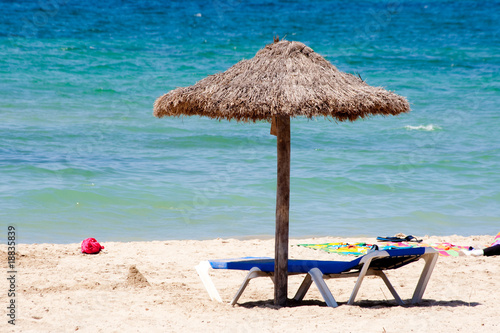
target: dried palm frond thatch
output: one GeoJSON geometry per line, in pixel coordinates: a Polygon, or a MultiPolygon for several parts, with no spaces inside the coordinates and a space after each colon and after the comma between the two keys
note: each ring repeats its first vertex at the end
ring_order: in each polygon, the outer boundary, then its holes
{"type": "Polygon", "coordinates": [[[271,120],[273,116],[281,115],[293,117],[302,116],[309,118],[321,116],[334,118],[340,121],[349,120],[353,121],[370,115],[394,115],[411,110],[405,98],[382,88],[369,86],[359,77],[339,71],[336,67],[303,43],[283,40],[269,45],[257,52],[255,57],[249,60],[242,60],[224,72],[206,77],[192,86],[175,89],[157,99],[154,105],[154,115],[158,117],[169,116],[196,115],[219,119],[244,121],[271,120]]]}

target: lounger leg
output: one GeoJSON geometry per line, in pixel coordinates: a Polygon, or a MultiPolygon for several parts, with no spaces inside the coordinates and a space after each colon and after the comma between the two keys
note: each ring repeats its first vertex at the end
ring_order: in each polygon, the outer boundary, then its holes
{"type": "Polygon", "coordinates": [[[316,285],[325,301],[329,307],[337,307],[338,305],[331,293],[323,278],[323,273],[317,268],[313,268],[307,273],[309,274],[316,285]]]}
{"type": "Polygon", "coordinates": [[[437,253],[428,253],[423,256],[425,261],[425,265],[422,272],[412,298],[412,304],[419,303],[421,301],[427,285],[437,261],[439,254],[437,253]]]}
{"type": "Polygon", "coordinates": [[[382,271],[373,271],[373,275],[374,274],[382,278],[388,288],[398,304],[402,306],[406,305],[399,296],[387,277],[385,273],[382,271]]]}
{"type": "Polygon", "coordinates": [[[294,297],[294,300],[298,301],[302,301],[305,295],[309,289],[313,281],[312,280],[311,275],[307,274],[299,288],[294,297]]]}
{"type": "Polygon", "coordinates": [[[201,261],[200,264],[195,267],[197,272],[199,275],[201,279],[203,284],[207,291],[212,301],[213,300],[217,300],[218,302],[222,302],[222,300],[219,294],[208,273],[208,272],[211,267],[209,262],[207,261],[201,261]]]}
{"type": "Polygon", "coordinates": [[[360,288],[360,287],[369,267],[371,262],[371,258],[365,262],[360,272],[354,288],[352,293],[348,301],[347,305],[352,305],[360,288]]]}
{"type": "Polygon", "coordinates": [[[258,277],[266,276],[270,276],[272,279],[272,273],[270,273],[262,272],[259,268],[255,267],[253,267],[249,272],[243,282],[238,291],[231,302],[229,303],[232,305],[236,304],[238,300],[239,299],[246,288],[251,279],[258,277]]]}

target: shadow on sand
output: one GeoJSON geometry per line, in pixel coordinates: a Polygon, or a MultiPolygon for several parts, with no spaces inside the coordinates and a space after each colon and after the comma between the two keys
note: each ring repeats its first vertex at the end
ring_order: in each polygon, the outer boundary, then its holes
{"type": "MultiPolygon", "coordinates": [[[[462,307],[460,306],[474,307],[479,305],[482,303],[476,302],[467,302],[459,300],[440,301],[429,299],[422,300],[419,304],[410,304],[412,299],[404,300],[404,301],[409,304],[404,307],[432,307],[436,306],[451,307],[462,307]]],[[[353,306],[358,306],[364,308],[380,308],[395,307],[400,306],[394,301],[377,301],[364,300],[360,301],[356,301],[353,306]]],[[[264,301],[257,301],[241,303],[237,304],[237,306],[248,308],[266,308],[279,309],[280,307],[274,305],[273,300],[266,300],[264,301]]],[[[325,302],[317,300],[310,300],[296,301],[292,299],[288,299],[288,307],[311,306],[327,307],[325,302]]],[[[347,302],[338,302],[339,306],[347,305],[347,302]]]]}

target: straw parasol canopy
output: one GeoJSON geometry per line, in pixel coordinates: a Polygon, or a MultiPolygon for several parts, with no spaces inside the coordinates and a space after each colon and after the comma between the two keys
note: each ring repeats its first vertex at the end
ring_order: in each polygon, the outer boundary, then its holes
{"type": "Polygon", "coordinates": [[[251,60],[242,60],[224,72],[209,76],[199,81],[193,86],[178,88],[157,99],[154,105],[154,113],[156,117],[170,116],[195,115],[218,119],[245,121],[271,120],[273,116],[281,115],[292,117],[303,116],[309,118],[321,116],[334,118],[340,121],[351,121],[371,115],[393,115],[409,111],[409,104],[405,98],[382,88],[370,86],[357,76],[339,71],[336,67],[303,43],[283,40],[269,45],[262,49],[251,60]]]}
{"type": "Polygon", "coordinates": [[[277,136],[277,181],[276,214],[275,257],[274,279],[275,283],[274,303],[283,307],[287,302],[289,206],[290,184],[290,118],[300,116],[310,118],[321,116],[342,121],[348,120],[352,121],[372,115],[394,115],[411,110],[405,98],[382,88],[369,86],[359,77],[341,72],[333,65],[301,42],[277,40],[273,44],[268,45],[257,53],[253,59],[240,61],[224,72],[206,77],[192,86],[175,89],[157,99],[154,104],[154,113],[155,117],[195,115],[218,119],[236,120],[245,122],[262,120],[272,122],[270,133],[277,136]]]}

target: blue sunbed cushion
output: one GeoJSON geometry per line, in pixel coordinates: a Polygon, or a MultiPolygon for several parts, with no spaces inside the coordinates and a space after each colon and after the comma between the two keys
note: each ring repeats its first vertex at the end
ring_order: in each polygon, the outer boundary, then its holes
{"type": "MultiPolygon", "coordinates": [[[[324,274],[338,274],[347,272],[353,270],[359,270],[362,266],[360,262],[364,256],[351,261],[334,261],[310,260],[288,259],[288,273],[307,273],[313,268],[317,268],[324,274]]],[[[245,270],[249,270],[255,267],[259,268],[262,272],[274,272],[274,259],[269,257],[246,257],[242,258],[214,260],[209,261],[212,268],[217,269],[245,270]]],[[[412,248],[408,249],[403,249],[385,250],[389,253],[390,257],[379,258],[372,260],[370,267],[374,269],[395,269],[420,259],[420,256],[425,253],[425,248],[412,248]]]]}

